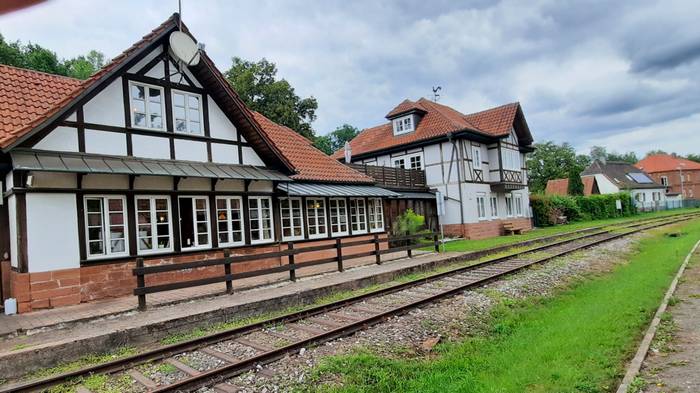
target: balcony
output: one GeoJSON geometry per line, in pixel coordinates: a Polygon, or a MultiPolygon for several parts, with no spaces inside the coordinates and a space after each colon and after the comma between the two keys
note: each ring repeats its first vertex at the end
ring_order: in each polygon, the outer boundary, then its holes
{"type": "Polygon", "coordinates": [[[425,170],[388,167],[358,164],[347,164],[348,166],[373,178],[377,181],[377,185],[390,189],[401,190],[427,191],[428,189],[426,182],[425,170]]]}
{"type": "Polygon", "coordinates": [[[524,189],[526,185],[523,182],[523,171],[501,170],[503,171],[499,171],[499,175],[500,179],[493,182],[491,182],[491,190],[498,192],[506,192],[514,190],[524,189]]]}

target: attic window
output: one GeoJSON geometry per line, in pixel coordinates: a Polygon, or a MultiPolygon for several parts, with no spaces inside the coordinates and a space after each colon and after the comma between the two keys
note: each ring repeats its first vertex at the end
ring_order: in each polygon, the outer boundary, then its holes
{"type": "Polygon", "coordinates": [[[131,118],[132,126],[139,128],[163,130],[164,126],[163,117],[163,90],[161,87],[130,82],[131,100],[131,118]]]}
{"type": "Polygon", "coordinates": [[[393,126],[394,134],[397,135],[407,133],[414,131],[413,117],[410,115],[404,117],[398,118],[393,120],[393,126]]]}

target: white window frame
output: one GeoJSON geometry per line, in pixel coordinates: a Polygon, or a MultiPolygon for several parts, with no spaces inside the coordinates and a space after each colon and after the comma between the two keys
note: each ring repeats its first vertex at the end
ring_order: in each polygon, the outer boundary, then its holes
{"type": "Polygon", "coordinates": [[[477,169],[480,170],[482,169],[482,165],[481,148],[478,146],[472,146],[472,163],[473,169],[477,169]]]}
{"type": "Polygon", "coordinates": [[[171,198],[166,195],[136,195],[134,196],[136,223],[136,229],[137,253],[139,255],[144,255],[171,252],[174,250],[173,223],[172,207],[171,198]],[[149,209],[152,241],[151,248],[146,250],[139,249],[139,231],[138,215],[139,211],[138,206],[138,201],[143,199],[144,200],[149,200],[149,209]],[[155,201],[157,199],[166,199],[168,210],[169,248],[157,248],[158,243],[157,226],[157,217],[155,201]]]}
{"type": "Polygon", "coordinates": [[[166,128],[167,117],[165,103],[164,88],[160,86],[144,83],[132,81],[129,81],[129,89],[128,93],[130,109],[131,127],[139,129],[164,131],[166,128]],[[132,87],[144,87],[144,100],[145,106],[146,126],[142,126],[136,125],[135,119],[134,98],[132,95],[132,87]],[[161,111],[161,127],[159,128],[150,126],[151,121],[150,116],[150,106],[148,90],[151,89],[156,89],[160,91],[161,103],[160,101],[161,111]]]}
{"type": "Polygon", "coordinates": [[[505,195],[506,209],[506,217],[513,217],[514,210],[512,194],[507,194],[505,195]]]}
{"type": "Polygon", "coordinates": [[[202,95],[196,93],[192,93],[180,90],[173,89],[171,93],[173,127],[174,132],[183,134],[204,135],[203,109],[203,99],[202,95]],[[179,94],[184,96],[185,124],[186,127],[184,131],[179,131],[177,128],[177,119],[175,115],[175,95],[179,94]],[[197,132],[190,130],[190,115],[189,98],[194,97],[198,99],[199,105],[198,112],[199,118],[197,121],[199,124],[199,130],[197,132]]]}
{"type": "Polygon", "coordinates": [[[324,198],[306,198],[307,222],[306,224],[309,230],[308,238],[313,239],[324,238],[328,237],[328,220],[326,208],[326,202],[324,198]],[[323,225],[319,224],[319,217],[323,217],[323,225]],[[315,224],[311,225],[310,221],[313,217],[315,224]],[[311,230],[313,227],[315,231],[315,234],[311,234],[311,230]],[[315,203],[310,208],[309,203],[315,203]],[[315,204],[319,204],[317,208],[315,204]]]}
{"type": "Polygon", "coordinates": [[[272,198],[268,196],[248,196],[249,223],[248,223],[250,230],[251,244],[260,244],[275,242],[274,213],[274,209],[272,203],[272,198]],[[259,201],[266,200],[269,202],[269,209],[270,215],[269,220],[270,238],[264,238],[263,234],[265,230],[263,214],[262,215],[263,209],[261,202],[259,201]],[[256,209],[258,214],[256,221],[258,221],[258,227],[257,231],[260,239],[254,240],[253,237],[252,219],[250,214],[253,209],[250,202],[253,200],[258,200],[256,209]]]}
{"type": "Polygon", "coordinates": [[[300,240],[304,239],[304,224],[303,213],[304,205],[301,197],[286,197],[279,199],[280,215],[280,230],[281,236],[284,241],[300,240]],[[294,224],[294,212],[295,208],[293,207],[292,202],[298,202],[299,206],[298,210],[299,228],[294,224]],[[284,214],[283,201],[289,202],[287,208],[289,215],[289,224],[287,227],[284,223],[284,214]],[[287,236],[284,235],[284,229],[289,228],[291,235],[287,236]],[[300,230],[300,235],[292,235],[296,229],[300,230]]]}
{"type": "Polygon", "coordinates": [[[393,167],[396,168],[400,168],[404,169],[405,167],[406,161],[404,157],[400,157],[402,158],[396,158],[392,159],[393,167]],[[400,165],[396,165],[399,163],[400,163],[400,165]]]}
{"type": "Polygon", "coordinates": [[[668,186],[668,177],[666,176],[661,176],[660,179],[661,184],[664,186],[668,186]]]}
{"type": "Polygon", "coordinates": [[[393,127],[394,135],[399,135],[409,133],[414,131],[415,127],[412,115],[407,115],[409,116],[404,116],[393,120],[392,123],[393,127]]]}
{"type": "Polygon", "coordinates": [[[498,218],[498,199],[497,195],[492,195],[489,197],[491,212],[491,217],[494,218],[498,218]]]}
{"type": "Polygon", "coordinates": [[[422,170],[423,168],[423,160],[421,155],[419,154],[416,154],[408,156],[408,168],[406,169],[415,169],[422,170]],[[417,159],[418,167],[415,168],[413,167],[414,159],[417,159]]]}
{"type": "Polygon", "coordinates": [[[518,194],[515,194],[514,199],[515,215],[518,217],[522,217],[523,215],[522,195],[518,194]]]}
{"type": "Polygon", "coordinates": [[[367,207],[364,198],[350,198],[350,228],[353,235],[358,234],[363,234],[368,233],[367,220],[367,207]]]}
{"type": "Polygon", "coordinates": [[[329,198],[329,205],[330,215],[328,224],[330,228],[331,236],[335,237],[340,236],[345,236],[349,235],[349,231],[350,225],[348,218],[348,208],[347,204],[346,199],[342,198],[329,198]],[[339,231],[334,232],[332,223],[335,216],[338,222],[337,226],[339,231]],[[342,225],[343,226],[341,218],[345,217],[344,225],[346,230],[341,230],[342,225]],[[340,214],[341,209],[340,202],[344,207],[344,216],[340,214]]]}
{"type": "Polygon", "coordinates": [[[424,158],[422,152],[417,152],[415,153],[411,153],[407,154],[397,157],[393,157],[392,160],[393,167],[397,168],[410,169],[417,169],[424,170],[424,158]],[[411,168],[411,159],[417,158],[420,164],[420,168],[411,168]],[[396,164],[400,162],[400,166],[396,164]]]}
{"type": "Polygon", "coordinates": [[[369,215],[369,229],[370,233],[376,233],[385,231],[384,225],[383,202],[381,198],[368,198],[367,211],[369,215]]]}
{"type": "Polygon", "coordinates": [[[486,198],[486,194],[484,193],[477,193],[475,198],[476,202],[477,210],[477,216],[480,221],[486,220],[487,219],[486,210],[486,206],[485,202],[486,198]]]}
{"type": "Polygon", "coordinates": [[[126,196],[120,195],[85,195],[83,198],[83,203],[85,230],[84,237],[85,235],[86,256],[88,260],[93,260],[121,256],[129,256],[129,238],[128,217],[126,196]],[[99,254],[90,254],[90,243],[96,242],[90,240],[89,235],[90,226],[88,220],[88,208],[87,204],[88,200],[100,200],[101,206],[101,225],[103,249],[103,253],[99,254]],[[113,213],[109,209],[109,199],[119,199],[122,203],[122,209],[121,211],[123,222],[122,226],[124,235],[124,252],[113,252],[111,249],[111,227],[120,225],[113,225],[109,223],[109,216],[113,213]]]}
{"type": "MultiPolygon", "coordinates": [[[[207,196],[197,195],[179,195],[177,196],[179,212],[183,211],[180,204],[181,199],[192,199],[193,228],[194,232],[194,245],[188,247],[183,244],[182,240],[182,231],[180,230],[181,250],[185,251],[201,249],[208,249],[212,247],[212,235],[210,213],[209,199],[207,196]],[[207,244],[199,244],[199,235],[198,224],[202,222],[197,221],[196,212],[197,214],[196,201],[197,199],[201,199],[205,201],[205,213],[207,229],[207,244]]],[[[180,214],[179,221],[180,227],[181,229],[182,214],[180,214]]]]}
{"type": "Polygon", "coordinates": [[[244,211],[243,198],[240,196],[217,196],[215,200],[216,206],[217,237],[224,231],[227,234],[229,241],[222,243],[219,237],[219,246],[228,247],[245,245],[246,225],[244,218],[244,211]],[[234,231],[232,227],[233,213],[232,203],[233,200],[237,200],[239,205],[239,219],[241,228],[241,241],[233,241],[233,233],[239,231],[234,231]],[[226,212],[226,218],[223,220],[219,218],[221,210],[226,212]],[[218,204],[219,201],[224,201],[225,205],[224,209],[219,209],[218,204]],[[221,223],[226,223],[226,230],[222,231],[219,225],[221,223]]]}

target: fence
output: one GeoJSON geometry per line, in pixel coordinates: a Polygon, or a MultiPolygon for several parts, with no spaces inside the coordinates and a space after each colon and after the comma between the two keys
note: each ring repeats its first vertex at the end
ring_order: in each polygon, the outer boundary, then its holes
{"type": "Polygon", "coordinates": [[[382,186],[394,188],[409,189],[423,190],[427,188],[425,171],[420,169],[407,169],[396,167],[391,167],[371,165],[361,164],[347,164],[348,166],[373,178],[382,186]]]}
{"type": "Polygon", "coordinates": [[[683,208],[695,208],[700,207],[700,200],[694,199],[686,199],[682,200],[678,199],[672,200],[667,200],[663,202],[659,201],[655,201],[643,202],[636,201],[635,205],[639,212],[647,212],[669,210],[683,208]]]}
{"type": "Polygon", "coordinates": [[[335,263],[339,272],[344,271],[344,261],[369,256],[375,256],[375,264],[382,264],[381,255],[395,252],[406,251],[408,257],[412,257],[412,249],[427,247],[425,243],[419,240],[430,238],[435,251],[439,253],[439,241],[437,232],[430,232],[421,234],[396,237],[387,237],[381,238],[376,234],[371,239],[342,242],[340,238],[335,239],[335,243],[299,248],[295,248],[294,242],[288,242],[286,250],[248,255],[231,256],[229,250],[224,250],[224,258],[184,263],[149,266],[144,266],[144,258],[138,258],[133,273],[137,280],[137,285],[134,291],[134,295],[138,296],[138,310],[146,310],[146,295],[155,293],[225,282],[226,286],[226,293],[233,293],[233,280],[284,272],[289,272],[290,281],[296,281],[296,273],[298,269],[319,265],[335,263]],[[146,285],[146,276],[155,274],[208,267],[213,266],[223,266],[223,275],[199,279],[155,285],[146,285]],[[287,256],[288,264],[268,268],[237,273],[232,273],[232,265],[248,262],[287,256]],[[295,264],[295,257],[301,254],[334,249],[336,253],[335,257],[320,258],[295,264]],[[343,253],[343,247],[374,244],[374,250],[366,252],[351,254],[347,255],[343,253]],[[381,250],[380,243],[387,242],[387,248],[381,250]]]}

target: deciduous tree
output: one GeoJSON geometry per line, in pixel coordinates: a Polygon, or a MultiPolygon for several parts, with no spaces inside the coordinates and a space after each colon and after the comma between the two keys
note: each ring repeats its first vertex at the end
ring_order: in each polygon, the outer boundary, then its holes
{"type": "Polygon", "coordinates": [[[558,145],[551,141],[535,144],[535,152],[528,155],[527,163],[529,178],[529,187],[532,192],[543,192],[546,186],[548,180],[563,178],[570,178],[572,173],[576,173],[580,174],[590,163],[590,158],[585,155],[577,155],[572,146],[567,143],[558,145]]]}

